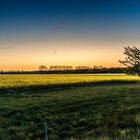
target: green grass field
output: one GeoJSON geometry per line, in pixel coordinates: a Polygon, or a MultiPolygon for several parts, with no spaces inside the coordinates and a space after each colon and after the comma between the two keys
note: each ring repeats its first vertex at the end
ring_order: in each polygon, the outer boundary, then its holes
{"type": "Polygon", "coordinates": [[[4,91],[0,94],[0,140],[45,140],[44,122],[46,121],[48,129],[48,134],[49,140],[118,140],[140,140],[140,85],[139,78],[135,76],[128,76],[123,74],[119,75],[119,74],[108,75],[102,74],[97,75],[91,74],[75,74],[69,75],[64,75],[0,75],[1,82],[0,87],[1,88],[5,87],[6,88],[16,89],[16,87],[24,87],[21,92],[20,90],[14,94],[8,94],[8,91],[6,95],[4,91]],[[67,85],[60,89],[55,89],[51,91],[45,89],[41,91],[41,85],[58,84],[64,84],[67,83],[67,85]],[[72,83],[76,84],[78,82],[86,82],[91,82],[90,86],[85,84],[82,86],[79,84],[78,86],[67,88],[68,84],[72,83]],[[35,86],[40,86],[36,91],[31,88],[27,91],[23,89],[28,85],[35,86]],[[98,81],[111,81],[106,84],[106,82],[98,85],[98,81]],[[113,81],[120,81],[117,83],[111,84],[113,81]],[[137,81],[134,83],[130,81],[132,81],[137,81]],[[120,82],[123,81],[123,84],[120,82]]]}

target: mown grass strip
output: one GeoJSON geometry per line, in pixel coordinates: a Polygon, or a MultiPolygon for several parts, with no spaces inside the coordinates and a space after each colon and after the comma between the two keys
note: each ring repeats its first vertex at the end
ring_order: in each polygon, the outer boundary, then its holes
{"type": "Polygon", "coordinates": [[[73,88],[78,87],[88,86],[105,85],[109,85],[126,84],[140,84],[140,81],[134,80],[107,80],[103,81],[96,81],[88,82],[84,81],[86,82],[69,83],[52,84],[46,84],[46,85],[44,84],[40,85],[42,84],[36,85],[29,85],[13,87],[0,87],[0,94],[10,94],[24,92],[32,92],[30,93],[37,91],[37,92],[41,90],[42,92],[42,90],[49,91],[56,91],[60,90],[73,88]]]}

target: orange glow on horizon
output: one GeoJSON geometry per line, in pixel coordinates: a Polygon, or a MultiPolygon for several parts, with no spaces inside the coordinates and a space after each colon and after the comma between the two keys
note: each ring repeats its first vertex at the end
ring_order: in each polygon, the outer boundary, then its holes
{"type": "Polygon", "coordinates": [[[1,63],[0,70],[37,70],[39,65],[46,65],[49,69],[49,66],[54,65],[70,65],[74,67],[77,66],[90,66],[90,67],[102,65],[104,67],[119,67],[120,65],[118,61],[118,60],[123,59],[123,46],[120,42],[116,41],[111,42],[107,41],[100,40],[96,40],[88,39],[90,40],[82,39],[70,39],[67,38],[63,39],[58,39],[54,40],[50,39],[33,41],[24,41],[6,42],[0,43],[5,49],[1,49],[0,56],[1,63]]]}

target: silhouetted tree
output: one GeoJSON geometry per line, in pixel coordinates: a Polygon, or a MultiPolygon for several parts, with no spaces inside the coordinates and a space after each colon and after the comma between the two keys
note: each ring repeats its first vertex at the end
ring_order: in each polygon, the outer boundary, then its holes
{"type": "Polygon", "coordinates": [[[98,66],[94,66],[93,69],[98,69],[98,66]]]}
{"type": "Polygon", "coordinates": [[[43,65],[39,66],[39,71],[47,71],[47,67],[43,65]]]}
{"type": "Polygon", "coordinates": [[[124,54],[126,55],[125,60],[121,61],[119,59],[119,62],[127,67],[128,67],[128,73],[130,74],[139,75],[140,77],[140,50],[138,48],[134,47],[133,48],[129,47],[125,47],[124,50],[124,54]]]}

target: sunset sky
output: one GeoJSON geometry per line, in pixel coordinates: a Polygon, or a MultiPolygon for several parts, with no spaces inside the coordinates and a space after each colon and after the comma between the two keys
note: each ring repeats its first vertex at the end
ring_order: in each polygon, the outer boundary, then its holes
{"type": "Polygon", "coordinates": [[[123,59],[123,47],[128,46],[132,47],[133,46],[140,48],[140,0],[0,0],[0,70],[37,70],[39,65],[45,65],[49,67],[51,65],[85,65],[89,66],[100,65],[107,67],[111,67],[120,66],[118,62],[119,59],[123,59]]]}

